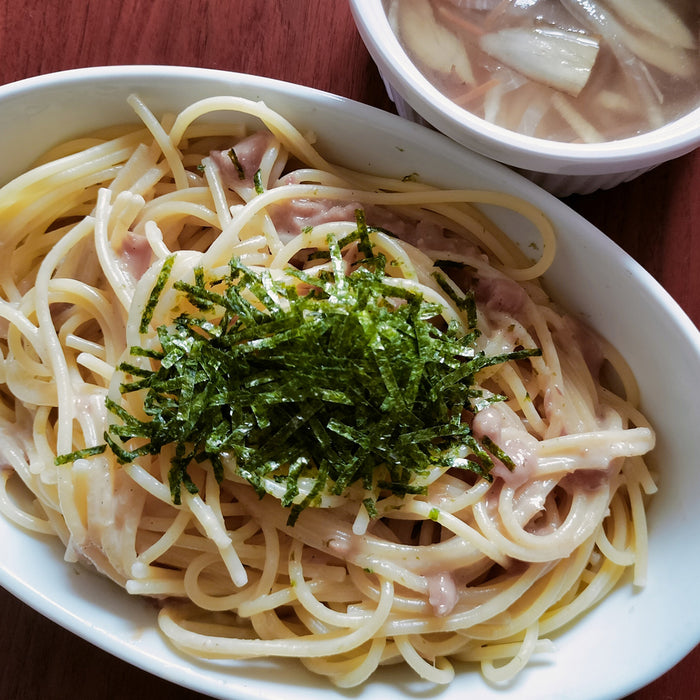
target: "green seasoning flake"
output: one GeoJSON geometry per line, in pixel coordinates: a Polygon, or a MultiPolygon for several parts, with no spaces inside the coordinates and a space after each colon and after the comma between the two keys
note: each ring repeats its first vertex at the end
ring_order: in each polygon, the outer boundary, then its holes
{"type": "Polygon", "coordinates": [[[166,284],[171,272],[174,261],[174,254],[165,259],[157,280],[152,290],[148,301],[143,312],[139,328],[140,333],[146,333],[153,316],[158,300],[166,284]]]}
{"type": "Polygon", "coordinates": [[[261,172],[258,168],[254,176],[254,187],[257,194],[262,194],[264,191],[264,187],[262,181],[262,177],[261,172]]]}
{"type": "Polygon", "coordinates": [[[241,180],[245,180],[245,173],[243,168],[238,158],[234,148],[229,148],[228,155],[234,166],[238,174],[238,178],[241,180]]]}
{"type": "MultiPolygon", "coordinates": [[[[274,280],[267,271],[255,272],[233,258],[227,275],[208,281],[203,270],[195,270],[194,283],[174,282],[195,310],[157,329],[160,351],[131,348],[132,355],[150,357],[153,369],[145,369],[126,363],[119,368],[129,379],[120,386],[123,394],[138,392],[147,420],[140,420],[112,401],[107,406],[119,419],[105,438],[119,460],[124,463],[173,445],[170,484],[173,500],[178,504],[183,486],[194,494],[197,489],[187,470],[192,463],[209,463],[218,479],[223,478],[223,458],[263,496],[270,483],[283,485],[282,505],[290,509],[290,525],[305,508],[318,505],[324,494],[342,495],[354,484],[370,517],[378,517],[374,499],[387,494],[424,494],[427,474],[435,467],[468,469],[489,480],[494,456],[504,458],[495,447],[482,445],[472,435],[465,417],[501,397],[484,396],[475,385],[475,374],[483,367],[540,353],[533,349],[488,358],[474,348],[479,331],[472,327],[463,335],[452,323],[445,328],[434,322],[442,309],[411,290],[395,285],[385,273],[386,260],[373,249],[363,212],[358,211],[356,232],[340,241],[328,239],[328,264],[320,271],[288,270],[295,283],[274,280]],[[354,243],[362,259],[347,275],[341,249],[354,243]],[[138,447],[127,449],[131,438],[138,440],[138,447]]],[[[475,317],[471,295],[456,299],[468,318],[475,317]]],[[[154,308],[167,275],[165,265],[148,306],[154,308]]]]}
{"type": "Polygon", "coordinates": [[[82,449],[66,454],[60,455],[54,459],[54,464],[58,466],[71,463],[79,459],[82,459],[104,453],[106,450],[107,445],[105,444],[104,444],[82,449]]]}

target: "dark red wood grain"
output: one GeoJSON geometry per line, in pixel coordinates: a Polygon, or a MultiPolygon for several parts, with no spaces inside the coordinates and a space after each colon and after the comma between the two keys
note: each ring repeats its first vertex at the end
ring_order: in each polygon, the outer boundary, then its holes
{"type": "MultiPolygon", "coordinates": [[[[124,64],[177,64],[247,72],[316,87],[393,111],[379,76],[356,31],[345,0],[24,0],[0,0],[0,84],[48,72],[86,66],[124,64]]],[[[680,304],[697,326],[700,320],[700,150],[612,190],[567,198],[566,202],[614,239],[651,273],[680,304]]],[[[203,697],[138,670],[114,658],[51,623],[0,589],[0,698],[11,700],[56,700],[165,698],[179,700],[203,697]]],[[[658,681],[630,696],[630,700],[682,700],[700,696],[700,647],[658,681]]]]}

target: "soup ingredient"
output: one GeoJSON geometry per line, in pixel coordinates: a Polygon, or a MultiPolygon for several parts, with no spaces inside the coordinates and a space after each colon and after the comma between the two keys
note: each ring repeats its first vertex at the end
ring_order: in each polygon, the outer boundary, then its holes
{"type": "Polygon", "coordinates": [[[471,62],[463,44],[454,33],[438,22],[430,5],[422,0],[406,0],[404,7],[399,19],[402,34],[415,49],[421,61],[428,67],[446,75],[453,74],[467,84],[474,84],[474,77],[471,62]]]}
{"type": "Polygon", "coordinates": [[[534,80],[574,96],[578,95],[588,81],[599,50],[599,43],[595,38],[580,32],[544,27],[536,27],[532,29],[513,27],[483,35],[480,40],[480,46],[486,53],[534,80]]]}
{"type": "Polygon", "coordinates": [[[630,25],[643,30],[672,45],[692,50],[696,48],[696,40],[689,29],[675,11],[663,0],[636,0],[632,2],[625,0],[607,0],[607,4],[625,21],[630,25]]]}
{"type": "Polygon", "coordinates": [[[591,0],[561,0],[562,4],[569,9],[572,15],[593,27],[612,44],[620,43],[647,64],[659,69],[672,76],[687,78],[693,74],[694,70],[692,59],[685,50],[677,45],[674,38],[678,32],[672,31],[670,37],[659,35],[640,36],[626,27],[601,3],[591,0]]]}

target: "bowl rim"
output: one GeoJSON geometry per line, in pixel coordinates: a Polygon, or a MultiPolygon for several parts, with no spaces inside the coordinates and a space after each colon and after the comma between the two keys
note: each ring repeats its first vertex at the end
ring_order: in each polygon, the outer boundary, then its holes
{"type": "Polygon", "coordinates": [[[652,166],[688,152],[700,146],[700,105],[688,113],[656,129],[619,140],[582,144],[553,141],[526,135],[491,123],[460,107],[433,86],[408,57],[391,28],[381,0],[349,0],[358,30],[386,83],[394,90],[424,119],[436,128],[462,144],[510,165],[540,172],[571,174],[596,174],[622,172],[652,166]]]}

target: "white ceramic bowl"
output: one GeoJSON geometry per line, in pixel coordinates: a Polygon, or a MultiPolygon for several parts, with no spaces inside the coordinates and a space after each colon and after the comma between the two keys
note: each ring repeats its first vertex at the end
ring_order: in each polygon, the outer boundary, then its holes
{"type": "Polygon", "coordinates": [[[578,144],[550,141],[523,135],[488,122],[460,107],[434,87],[411,61],[399,43],[388,21],[381,0],[350,0],[353,15],[360,33],[384,80],[386,88],[400,115],[415,121],[424,121],[458,142],[478,152],[515,168],[544,188],[559,196],[575,193],[589,193],[598,189],[611,187],[635,177],[662,163],[691,151],[700,145],[700,107],[685,116],[654,131],[626,139],[595,144],[578,144]]]}
{"type": "MultiPolygon", "coordinates": [[[[643,408],[658,431],[659,490],[649,510],[650,552],[647,588],[636,593],[630,585],[621,587],[556,640],[558,652],[531,665],[504,691],[488,686],[475,669],[461,669],[451,687],[434,692],[403,668],[386,668],[359,690],[335,691],[294,662],[207,663],[185,658],[167,645],[156,629],[154,607],[94,573],[63,561],[63,552],[55,541],[30,535],[0,518],[0,584],[41,613],[100,647],[143,669],[217,698],[253,699],[324,700],[331,696],[373,700],[394,700],[417,694],[445,699],[477,697],[481,700],[538,699],[599,700],[623,696],[665,672],[700,642],[700,608],[697,597],[700,563],[696,548],[700,535],[700,471],[697,467],[697,418],[700,414],[700,334],[667,293],[636,263],[604,235],[549,194],[503,166],[464,149],[441,134],[367,106],[306,88],[245,75],[197,69],[137,66],[87,69],[39,77],[0,88],[0,184],[24,169],[46,147],[84,131],[133,118],[124,98],[136,90],[156,112],[178,109],[204,96],[235,94],[263,100],[303,128],[315,131],[322,153],[350,167],[396,176],[416,172],[426,181],[443,186],[494,188],[528,198],[551,218],[559,232],[558,254],[546,278],[555,298],[607,336],[629,360],[642,388],[643,408]],[[628,318],[643,319],[643,323],[627,323],[628,318]]],[[[513,235],[522,229],[520,220],[505,216],[498,221],[513,235]]],[[[530,232],[519,243],[526,248],[530,232]]]]}

